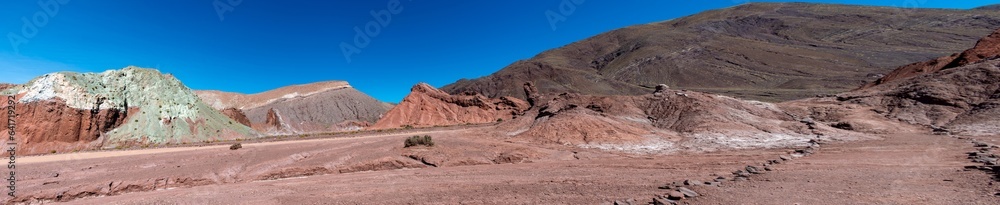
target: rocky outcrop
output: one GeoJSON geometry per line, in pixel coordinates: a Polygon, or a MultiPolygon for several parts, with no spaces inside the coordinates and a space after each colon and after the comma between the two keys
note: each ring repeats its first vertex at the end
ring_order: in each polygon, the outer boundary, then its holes
{"type": "Polygon", "coordinates": [[[424,127],[489,123],[512,119],[523,114],[530,106],[528,102],[512,97],[503,97],[496,99],[489,98],[475,93],[468,93],[461,95],[451,95],[425,84],[421,83],[413,87],[410,94],[398,105],[383,116],[371,129],[390,129],[404,127],[424,127]]]}
{"type": "Polygon", "coordinates": [[[729,8],[709,11],[677,19],[622,28],[541,53],[528,60],[511,63],[496,73],[476,79],[458,81],[441,89],[452,94],[472,91],[491,97],[509,96],[524,97],[521,88],[523,82],[533,82],[542,93],[577,93],[595,95],[637,95],[650,93],[657,84],[667,82],[675,89],[686,89],[764,101],[782,101],[807,98],[822,94],[833,94],[857,88],[898,66],[934,58],[968,49],[974,41],[1000,27],[1000,12],[986,9],[976,10],[904,9],[899,8],[796,3],[751,3],[729,8]]]}
{"type": "Polygon", "coordinates": [[[1000,133],[1000,94],[1000,57],[1000,30],[979,41],[975,47],[960,54],[942,58],[948,61],[932,61],[901,67],[876,84],[862,89],[838,95],[838,100],[873,107],[884,116],[913,124],[929,126],[938,130],[948,130],[944,127],[949,127],[951,131],[966,134],[991,134],[1000,133]]]}
{"type": "MultiPolygon", "coordinates": [[[[116,108],[106,109],[79,109],[70,107],[60,100],[52,100],[50,101],[38,101],[16,105],[15,114],[18,149],[18,153],[28,155],[96,149],[101,147],[104,133],[119,127],[128,120],[129,110],[120,110],[116,108]]],[[[7,120],[9,116],[7,111],[0,112],[0,118],[7,120]]],[[[9,130],[5,125],[1,130],[6,134],[9,130]]],[[[135,112],[138,108],[132,107],[131,112],[135,112]]],[[[5,100],[7,96],[3,96],[5,100]]]]}
{"type": "Polygon", "coordinates": [[[0,95],[16,96],[18,140],[23,154],[34,154],[104,148],[127,147],[131,146],[257,137],[257,133],[248,127],[233,121],[224,115],[202,103],[192,92],[173,76],[150,69],[128,67],[121,70],[111,70],[100,73],[79,73],[65,72],[46,74],[27,83],[0,90],[0,95]]]}
{"type": "MultiPolygon", "coordinates": [[[[497,128],[513,139],[539,143],[571,145],[583,147],[633,152],[660,152],[685,149],[707,151],[726,149],[777,147],[806,144],[815,134],[809,127],[774,104],[741,100],[729,97],[681,90],[671,90],[666,86],[662,86],[655,94],[629,96],[619,95],[601,96],[566,93],[555,95],[542,95],[537,99],[548,99],[536,104],[521,117],[500,124],[497,128]]],[[[835,128],[820,125],[815,128],[832,135],[840,134],[835,128]]],[[[528,96],[541,94],[534,93],[531,84],[525,84],[525,90],[528,96]]]]}
{"type": "Polygon", "coordinates": [[[358,125],[368,125],[375,122],[393,106],[377,100],[351,87],[347,82],[337,81],[330,81],[301,85],[288,86],[261,93],[248,95],[215,91],[196,91],[202,100],[218,109],[228,107],[240,108],[246,115],[253,127],[259,131],[272,135],[315,133],[346,131],[362,129],[358,125]],[[267,121],[272,110],[277,112],[287,127],[277,129],[267,121]]]}
{"type": "Polygon", "coordinates": [[[925,74],[938,72],[942,70],[959,67],[1000,56],[1000,29],[990,35],[978,41],[974,48],[966,50],[964,52],[942,57],[932,60],[924,62],[920,62],[900,67],[874,82],[865,85],[861,89],[869,88],[879,85],[885,84],[890,82],[903,80],[925,74]]]}
{"type": "Polygon", "coordinates": [[[1000,89],[1000,59],[994,59],[985,61],[900,80],[893,81],[874,87],[862,90],[838,95],[838,99],[842,101],[874,107],[876,111],[890,118],[913,124],[935,127],[950,127],[952,131],[968,134],[985,134],[1000,133],[1000,99],[995,96],[1000,89]]]}
{"type": "Polygon", "coordinates": [[[267,112],[267,116],[265,121],[261,128],[257,130],[267,130],[271,133],[286,133],[290,130],[286,130],[285,126],[277,112],[273,109],[269,109],[267,112]]]}
{"type": "Polygon", "coordinates": [[[251,122],[250,121],[242,110],[235,108],[227,108],[220,111],[225,115],[235,121],[246,126],[252,126],[251,122]]]}

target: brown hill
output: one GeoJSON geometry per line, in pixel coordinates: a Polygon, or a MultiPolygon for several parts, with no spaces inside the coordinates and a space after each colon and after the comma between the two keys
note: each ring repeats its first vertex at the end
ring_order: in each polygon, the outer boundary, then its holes
{"type": "Polygon", "coordinates": [[[477,94],[450,95],[427,84],[422,83],[412,87],[411,92],[401,103],[384,115],[371,129],[388,129],[404,127],[426,127],[469,124],[493,123],[498,121],[509,120],[520,115],[529,108],[529,103],[519,99],[508,97],[493,99],[477,94]]]}
{"type": "Polygon", "coordinates": [[[724,94],[737,97],[770,101],[779,101],[842,92],[874,80],[891,68],[956,52],[969,48],[975,40],[992,32],[991,28],[1000,27],[1000,12],[985,9],[967,10],[919,9],[792,3],[754,3],[735,7],[705,12],[684,18],[618,29],[539,54],[528,60],[516,62],[491,75],[473,80],[460,80],[441,89],[452,94],[474,91],[490,97],[509,96],[524,97],[520,90],[522,82],[535,82],[542,93],[573,92],[604,95],[632,95],[649,93],[656,84],[665,83],[679,88],[724,94]]]}
{"type": "Polygon", "coordinates": [[[1000,56],[1000,30],[997,30],[990,35],[984,38],[980,39],[972,49],[965,50],[964,52],[951,55],[924,62],[915,63],[900,67],[874,82],[864,85],[862,89],[884,84],[889,82],[901,80],[924,74],[938,72],[945,69],[960,67],[986,59],[993,58],[1000,56]]]}
{"type": "Polygon", "coordinates": [[[995,134],[1000,133],[1000,79],[1000,60],[993,58],[988,60],[917,76],[911,78],[887,82],[881,85],[858,91],[838,95],[839,100],[873,107],[887,117],[914,124],[950,128],[954,131],[966,134],[995,134]]]}
{"type": "Polygon", "coordinates": [[[969,134],[995,134],[1000,133],[1000,84],[1000,30],[978,41],[974,48],[962,53],[925,62],[900,67],[876,83],[855,91],[838,95],[838,100],[875,107],[877,111],[890,118],[897,119],[914,124],[925,125],[936,127],[950,127],[954,131],[969,134]]]}
{"type": "Polygon", "coordinates": [[[355,89],[346,82],[338,81],[329,81],[310,84],[284,87],[261,93],[249,95],[216,91],[195,91],[203,101],[217,109],[237,108],[243,112],[256,130],[269,134],[294,134],[328,132],[363,129],[361,128],[375,122],[393,106],[377,100],[355,89]]]}

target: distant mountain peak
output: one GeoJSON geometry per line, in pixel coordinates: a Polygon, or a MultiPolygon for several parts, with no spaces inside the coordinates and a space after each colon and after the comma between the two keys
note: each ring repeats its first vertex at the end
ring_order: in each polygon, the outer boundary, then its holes
{"type": "Polygon", "coordinates": [[[995,5],[990,5],[974,8],[974,10],[1000,10],[1000,4],[993,4],[995,5]]]}

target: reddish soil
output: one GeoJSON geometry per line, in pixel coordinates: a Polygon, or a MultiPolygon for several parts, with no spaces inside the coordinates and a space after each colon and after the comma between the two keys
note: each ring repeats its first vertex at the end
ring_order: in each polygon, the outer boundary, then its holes
{"type": "Polygon", "coordinates": [[[827,146],[817,153],[808,157],[775,166],[776,171],[751,177],[750,181],[725,184],[721,187],[699,187],[694,190],[704,195],[689,202],[693,204],[1000,204],[1000,197],[994,196],[1000,189],[1000,184],[990,179],[990,174],[977,170],[967,170],[962,167],[977,165],[966,159],[967,152],[976,150],[970,142],[947,136],[916,134],[899,134],[887,136],[884,140],[845,143],[827,146]]]}
{"type": "MultiPolygon", "coordinates": [[[[343,138],[244,144],[242,149],[233,151],[224,146],[177,148],[167,151],[148,150],[81,153],[22,158],[19,198],[7,202],[58,201],[72,204],[415,204],[604,204],[632,199],[640,205],[668,192],[657,187],[690,179],[707,181],[750,165],[757,165],[786,154],[787,149],[739,150],[708,153],[684,152],[671,155],[647,154],[629,154],[563,146],[551,146],[504,142],[478,135],[490,127],[466,129],[343,138]],[[436,143],[434,147],[402,148],[403,140],[412,135],[433,135],[436,143]]],[[[697,204],[891,204],[994,204],[1000,202],[993,194],[1000,190],[987,173],[962,168],[973,164],[964,153],[977,149],[967,140],[937,135],[910,134],[885,136],[883,140],[826,143],[816,154],[769,166],[775,170],[752,176],[745,182],[724,181],[720,187],[698,186],[690,188],[704,196],[682,201],[697,204]]]]}
{"type": "Polygon", "coordinates": [[[710,173],[721,173],[776,156],[784,150],[755,150],[689,155],[636,155],[560,146],[544,146],[505,142],[478,135],[488,128],[350,138],[244,144],[242,149],[232,151],[223,146],[144,153],[131,152],[123,156],[107,155],[93,158],[91,153],[53,155],[44,160],[25,159],[21,172],[25,173],[19,187],[19,197],[11,202],[60,201],[75,204],[155,204],[159,203],[202,204],[236,203],[245,204],[310,204],[323,203],[346,204],[407,204],[416,202],[446,204],[466,203],[481,204],[509,203],[520,204],[558,203],[585,204],[635,198],[648,198],[660,192],[656,187],[665,183],[690,178],[710,178],[710,173]],[[403,140],[410,135],[434,135],[435,147],[402,148],[403,140]]]}

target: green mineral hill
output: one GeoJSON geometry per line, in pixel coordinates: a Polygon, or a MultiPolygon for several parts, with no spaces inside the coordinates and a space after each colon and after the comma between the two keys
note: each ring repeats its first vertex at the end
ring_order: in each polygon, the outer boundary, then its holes
{"type": "Polygon", "coordinates": [[[18,101],[25,103],[60,99],[72,108],[88,110],[103,109],[114,109],[124,111],[134,108],[128,114],[128,120],[119,127],[104,134],[105,138],[105,148],[114,146],[129,145],[133,143],[152,144],[208,141],[217,140],[251,138],[260,137],[259,133],[231,119],[205,104],[187,87],[172,75],[162,73],[157,70],[130,66],[120,70],[110,70],[99,73],[58,72],[44,75],[34,79],[23,85],[14,86],[0,92],[5,95],[17,94],[22,96],[18,101]]]}

